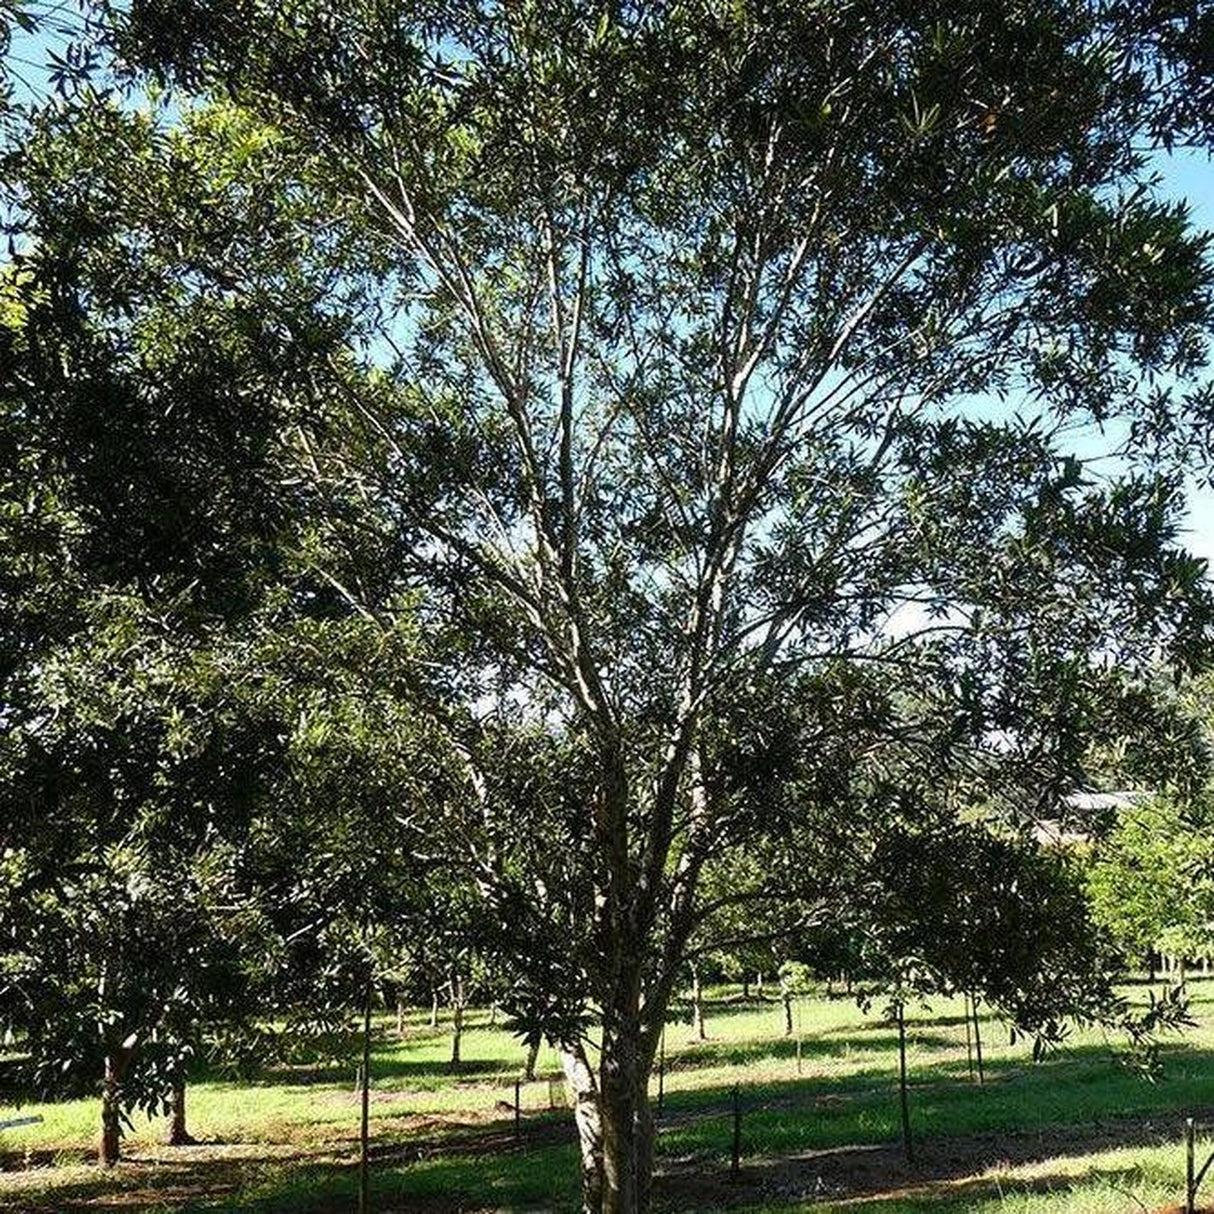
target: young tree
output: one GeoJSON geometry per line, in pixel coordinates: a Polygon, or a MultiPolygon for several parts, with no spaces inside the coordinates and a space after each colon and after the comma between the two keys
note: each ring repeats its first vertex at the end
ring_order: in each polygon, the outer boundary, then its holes
{"type": "MultiPolygon", "coordinates": [[[[1079,777],[1084,738],[1112,665],[1131,675],[1153,654],[1192,659],[1209,612],[1200,567],[1174,545],[1180,498],[1173,458],[1196,451],[1210,412],[1210,392],[1192,379],[1204,361],[1211,267],[1184,209],[1156,199],[1142,148],[1205,133],[1208,112],[1196,25],[1136,3],[770,4],[375,3],[278,5],[271,0],[138,0],[114,8],[115,40],[132,63],[249,112],[298,156],[298,195],[326,199],[353,276],[379,276],[384,327],[367,352],[383,372],[351,386],[352,412],[375,432],[363,483],[399,539],[392,549],[400,584],[427,586],[430,618],[463,632],[469,799],[479,817],[460,829],[488,846],[470,857],[489,914],[516,936],[515,959],[576,1086],[587,1209],[630,1212],[647,1206],[653,1140],[645,1090],[665,1011],[702,909],[698,880],[713,854],[807,815],[801,845],[814,854],[835,837],[831,821],[890,811],[840,752],[839,734],[858,731],[868,764],[883,741],[924,760],[891,764],[902,781],[943,774],[960,793],[1017,769],[1020,813],[1042,808],[1079,777]],[[477,734],[485,703],[564,735],[573,791],[548,798],[543,848],[522,835],[477,734]],[[760,766],[787,737],[759,735],[744,713],[776,702],[795,671],[804,672],[802,799],[755,798],[753,782],[734,781],[739,734],[760,766]],[[907,694],[875,693],[875,718],[859,715],[868,665],[893,672],[907,694]],[[1127,435],[1112,465],[1092,461],[1097,434],[1127,435]],[[601,1021],[598,1054],[574,1030],[592,1007],[601,1021]]],[[[373,615],[391,602],[371,585],[346,588],[373,615]]]]}
{"type": "Polygon", "coordinates": [[[246,908],[233,904],[232,839],[245,828],[278,750],[276,725],[240,708],[195,652],[183,653],[138,604],[111,598],[89,614],[91,634],[43,655],[15,725],[2,740],[5,894],[0,916],[0,1001],[25,1028],[36,1085],[40,1090],[101,1088],[100,1159],[107,1165],[117,1161],[122,1118],[135,1106],[156,1112],[170,1096],[177,1138],[185,1136],[183,1093],[188,1060],[200,1049],[205,1027],[250,1014],[246,969],[257,945],[246,908]]]}

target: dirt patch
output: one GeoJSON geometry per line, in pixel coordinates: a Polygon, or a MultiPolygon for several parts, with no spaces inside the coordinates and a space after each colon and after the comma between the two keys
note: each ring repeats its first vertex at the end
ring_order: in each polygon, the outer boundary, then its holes
{"type": "Polygon", "coordinates": [[[91,1162],[95,1156],[95,1151],[78,1148],[30,1148],[22,1150],[0,1153],[0,1173],[11,1172],[20,1172],[35,1168],[46,1168],[75,1165],[91,1162]]]}
{"type": "MultiPolygon", "coordinates": [[[[1056,1127],[1028,1132],[1004,1132],[935,1138],[916,1145],[916,1158],[908,1163],[897,1143],[845,1147],[800,1153],[789,1157],[745,1161],[736,1180],[723,1169],[711,1170],[700,1157],[666,1160],[654,1186],[667,1204],[685,1208],[723,1208],[765,1200],[775,1203],[937,1197],[942,1199],[965,1189],[988,1185],[987,1172],[1127,1146],[1146,1146],[1180,1142],[1185,1119],[1178,1114],[1145,1117],[1127,1116],[1085,1126],[1056,1127]]],[[[1214,1109],[1194,1110],[1200,1120],[1210,1116],[1214,1109]]],[[[1042,1186],[1057,1186],[1058,1177],[1042,1179],[1042,1186]]],[[[1033,1188],[1037,1182],[1027,1179],[1021,1187],[1033,1188]]]]}

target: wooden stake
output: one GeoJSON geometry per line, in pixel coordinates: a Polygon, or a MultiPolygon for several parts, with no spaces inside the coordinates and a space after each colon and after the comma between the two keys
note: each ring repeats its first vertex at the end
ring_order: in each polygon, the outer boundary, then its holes
{"type": "Polygon", "coordinates": [[[1185,1129],[1186,1153],[1186,1203],[1185,1208],[1186,1214],[1195,1214],[1196,1185],[1195,1180],[1195,1127],[1194,1118],[1186,1118],[1185,1129]]]}
{"type": "Polygon", "coordinates": [[[984,1084],[984,1071],[978,1011],[978,999],[975,995],[972,1000],[975,1053],[976,1059],[979,1085],[984,1084]]]}
{"type": "Polygon", "coordinates": [[[368,979],[365,993],[364,1008],[361,1077],[360,1148],[358,1214],[369,1214],[369,1079],[371,1023],[372,982],[368,979]]]}
{"type": "Polygon", "coordinates": [[[904,1156],[908,1163],[913,1161],[913,1153],[909,1115],[907,1078],[906,1038],[904,1012],[904,1005],[900,1001],[897,1005],[897,1020],[899,1036],[900,1080],[900,1099],[902,1132],[904,1156]]]}
{"type": "Polygon", "coordinates": [[[740,1085],[736,1082],[733,1088],[733,1128],[732,1143],[731,1176],[736,1179],[740,1174],[741,1119],[740,1092],[740,1085]]]}

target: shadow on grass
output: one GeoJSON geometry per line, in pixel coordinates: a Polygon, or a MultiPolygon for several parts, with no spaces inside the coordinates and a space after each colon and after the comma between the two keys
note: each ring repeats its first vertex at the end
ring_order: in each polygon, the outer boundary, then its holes
{"type": "MultiPolygon", "coordinates": [[[[997,1182],[973,1174],[996,1164],[1004,1168],[1119,1147],[1145,1147],[1178,1142],[1181,1114],[1127,1119],[1100,1127],[1078,1126],[919,1138],[915,1163],[904,1162],[897,1142],[838,1146],[757,1157],[751,1116],[744,1121],[742,1175],[736,1183],[728,1177],[728,1123],[702,1126],[714,1131],[713,1140],[688,1155],[682,1142],[672,1156],[668,1134],[661,1137],[654,1204],[658,1210],[706,1210],[752,1206],[768,1208],[805,1201],[861,1201],[874,1212],[912,1214],[954,1207],[974,1210],[976,1201],[1000,1196],[997,1182]]],[[[569,1121],[547,1118],[528,1123],[521,1143],[501,1124],[447,1139],[378,1146],[372,1159],[375,1210],[418,1213],[537,1206],[556,1211],[576,1209],[577,1159],[569,1121]]],[[[127,1165],[114,1175],[57,1187],[51,1200],[21,1206],[32,1211],[140,1208],[150,1192],[167,1208],[265,1214],[293,1211],[310,1214],[353,1207],[357,1168],[352,1154],[342,1159],[277,1161],[200,1161],[197,1167],[127,1165]]],[[[1017,1181],[1001,1178],[1002,1194],[1058,1191],[1102,1181],[1125,1185],[1143,1179],[1135,1169],[1091,1168],[1080,1178],[1060,1172],[1017,1181]]]]}
{"type": "MultiPolygon", "coordinates": [[[[708,1040],[666,1047],[667,1070],[696,1069],[712,1066],[744,1067],[772,1059],[795,1059],[797,1051],[797,1036],[789,1036],[775,1040],[760,1038],[749,1040],[708,1040]]],[[[897,1048],[897,1033],[887,1025],[878,1025],[885,1032],[862,1035],[807,1033],[800,1038],[802,1061],[809,1066],[815,1059],[847,1057],[851,1054],[888,1054],[897,1048]]],[[[913,1030],[910,1041],[913,1049],[955,1049],[959,1043],[952,1035],[913,1030]]]]}
{"type": "MultiPolygon", "coordinates": [[[[266,1214],[289,1211],[315,1213],[354,1208],[358,1171],[356,1150],[335,1158],[331,1149],[323,1159],[303,1154],[269,1159],[214,1157],[201,1150],[174,1160],[129,1159],[110,1171],[91,1168],[38,1189],[22,1190],[19,1206],[10,1206],[0,1189],[0,1207],[40,1214],[80,1214],[102,1210],[254,1211],[266,1214]]],[[[376,1212],[482,1210],[487,1205],[543,1204],[552,1210],[577,1208],[577,1155],[571,1118],[529,1117],[520,1140],[509,1125],[498,1124],[400,1144],[377,1142],[371,1152],[371,1178],[376,1212]]]]}
{"type": "MultiPolygon", "coordinates": [[[[454,1071],[447,1062],[439,1061],[380,1056],[372,1058],[371,1073],[379,1079],[431,1079],[444,1086],[467,1082],[481,1082],[485,1076],[509,1077],[509,1083],[513,1082],[514,1071],[494,1059],[466,1059],[454,1071]]],[[[241,1082],[251,1086],[276,1086],[284,1083],[303,1085],[340,1085],[348,1082],[353,1087],[357,1063],[327,1062],[307,1064],[284,1064],[267,1068],[255,1077],[241,1082]]]]}
{"type": "MultiPolygon", "coordinates": [[[[1214,1052],[1170,1047],[1170,1072],[1155,1086],[1110,1063],[1106,1047],[1078,1046],[1035,1066],[1019,1058],[990,1059],[988,1084],[980,1088],[933,1065],[916,1072],[909,1097],[918,1158],[913,1166],[900,1159],[897,1088],[890,1064],[860,1072],[773,1080],[743,1087],[743,1150],[747,1160],[742,1186],[727,1185],[731,1085],[667,1094],[658,1147],[660,1205],[675,1210],[739,1205],[852,1196],[886,1203],[867,1207],[889,1214],[947,1208],[961,1191],[988,1192],[973,1174],[996,1163],[1031,1163],[1112,1148],[1179,1144],[1184,1115],[1214,1119],[1214,1052]]],[[[377,1211],[432,1211],[544,1205],[551,1209],[572,1208],[576,1201],[576,1152],[569,1114],[526,1114],[521,1142],[515,1139],[511,1117],[439,1133],[424,1130],[393,1141],[381,1137],[373,1146],[377,1211]]],[[[228,1211],[331,1211],[348,1205],[355,1184],[352,1144],[348,1139],[286,1158],[210,1158],[205,1150],[166,1161],[137,1161],[108,1176],[100,1172],[59,1181],[18,1208],[38,1211],[159,1208],[228,1211]]],[[[766,1043],[770,1055],[791,1042],[766,1043]]]]}
{"type": "MultiPolygon", "coordinates": [[[[1214,1119],[1214,1053],[1187,1054],[1183,1071],[1175,1067],[1172,1078],[1154,1085],[1094,1054],[1090,1057],[1064,1059],[1015,1073],[1009,1069],[996,1082],[981,1086],[949,1080],[910,1086],[911,1128],[925,1160],[950,1151],[961,1159],[959,1175],[1020,1152],[1027,1159],[1048,1159],[1072,1147],[1076,1155],[1098,1147],[1180,1143],[1185,1114],[1207,1123],[1214,1119]]],[[[873,1149],[897,1154],[900,1129],[896,1082],[891,1075],[883,1085],[857,1091],[854,1081],[782,1081],[742,1090],[742,1137],[746,1154],[780,1159],[833,1152],[851,1153],[856,1143],[878,1144],[873,1149]]],[[[659,1150],[664,1156],[722,1165],[731,1141],[730,1088],[721,1087],[686,1101],[670,1097],[659,1150]]]]}
{"type": "MultiPolygon", "coordinates": [[[[1163,1186],[1147,1181],[1137,1167],[1092,1168],[1078,1176],[1062,1170],[1021,1179],[994,1176],[957,1179],[947,1177],[934,1181],[908,1175],[900,1185],[890,1176],[890,1187],[870,1194],[834,1185],[822,1175],[799,1177],[756,1168],[744,1168],[738,1181],[726,1185],[709,1181],[679,1194],[669,1193],[666,1209],[683,1209],[693,1206],[708,1213],[743,1208],[767,1212],[805,1201],[829,1214],[852,1209],[871,1214],[933,1214],[938,1211],[966,1211],[970,1214],[997,1214],[1019,1199],[1058,1198],[1057,1213],[1069,1212],[1081,1193],[1102,1189],[1126,1199],[1126,1209],[1159,1210],[1161,1203],[1184,1189],[1182,1180],[1163,1186]],[[1144,1201],[1134,1194],[1139,1189],[1144,1201]]],[[[1181,1206],[1168,1204],[1168,1214],[1179,1214],[1181,1206]]],[[[1195,1214],[1212,1214],[1210,1207],[1199,1206],[1195,1214]]]]}

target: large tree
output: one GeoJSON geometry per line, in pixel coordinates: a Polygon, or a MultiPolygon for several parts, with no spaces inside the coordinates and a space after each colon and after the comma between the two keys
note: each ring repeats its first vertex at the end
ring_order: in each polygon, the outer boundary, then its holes
{"type": "Polygon", "coordinates": [[[711,857],[760,833],[791,841],[781,872],[829,873],[829,848],[846,846],[851,824],[898,813],[892,790],[930,782],[951,806],[981,797],[1021,815],[1045,808],[1081,775],[1086,734],[1149,657],[1194,658],[1209,611],[1200,565],[1177,548],[1178,460],[1201,449],[1212,409],[1202,383],[1211,267],[1184,208],[1156,198],[1147,157],[1154,144],[1205,137],[1210,101],[1198,16],[1133,2],[795,3],[523,4],[141,0],[114,8],[116,42],[133,65],[247,111],[296,159],[298,196],[326,200],[347,267],[326,289],[377,277],[383,324],[361,350],[380,372],[347,383],[351,414],[369,429],[364,484],[377,527],[398,539],[366,585],[333,578],[367,615],[384,620],[399,585],[424,585],[429,620],[468,637],[461,673],[470,809],[453,827],[466,841],[487,904],[549,1017],[577,1092],[587,1209],[631,1212],[647,1205],[652,1142],[645,1087],[667,1003],[703,906],[698,878],[711,857]],[[483,718],[553,738],[564,776],[524,821],[483,718]],[[579,1026],[593,1007],[602,1050],[591,1053],[579,1026]],[[795,759],[796,779],[776,788],[768,775],[795,759]]]}

